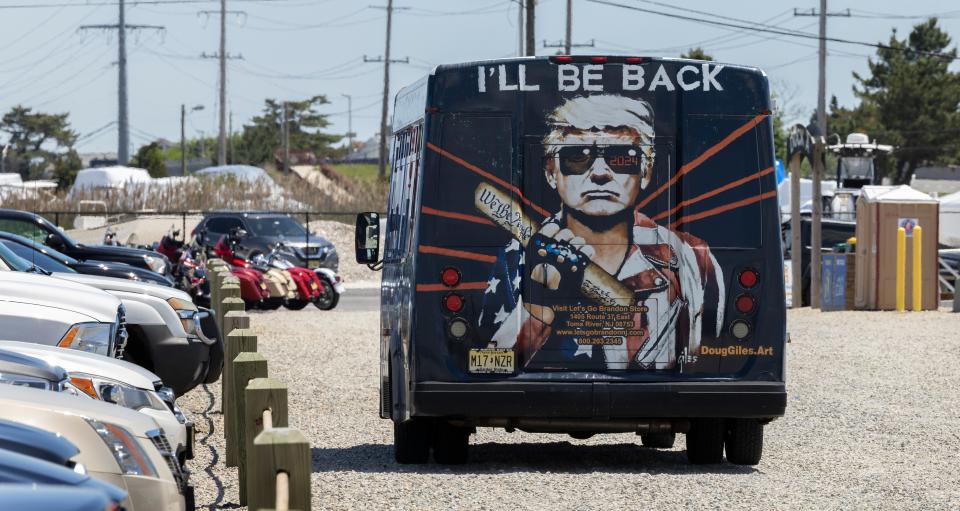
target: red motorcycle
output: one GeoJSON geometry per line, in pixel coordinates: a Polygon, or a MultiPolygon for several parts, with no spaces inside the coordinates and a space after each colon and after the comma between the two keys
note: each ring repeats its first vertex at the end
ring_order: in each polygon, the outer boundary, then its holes
{"type": "Polygon", "coordinates": [[[241,230],[220,238],[215,247],[215,253],[231,265],[258,271],[265,275],[268,286],[275,289],[271,289],[270,303],[274,303],[278,300],[285,307],[292,310],[301,310],[309,304],[318,302],[324,294],[325,288],[324,282],[310,269],[294,266],[282,260],[271,261],[261,256],[252,261],[248,261],[238,257],[233,249],[245,235],[241,230]]]}

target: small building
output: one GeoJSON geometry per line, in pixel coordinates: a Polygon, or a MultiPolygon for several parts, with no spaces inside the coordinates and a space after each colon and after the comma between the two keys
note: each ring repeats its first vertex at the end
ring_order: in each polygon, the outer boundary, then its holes
{"type": "Polygon", "coordinates": [[[930,166],[920,167],[916,169],[909,185],[915,189],[930,194],[940,196],[949,194],[960,191],[960,166],[954,165],[949,165],[945,166],[930,166]]]}

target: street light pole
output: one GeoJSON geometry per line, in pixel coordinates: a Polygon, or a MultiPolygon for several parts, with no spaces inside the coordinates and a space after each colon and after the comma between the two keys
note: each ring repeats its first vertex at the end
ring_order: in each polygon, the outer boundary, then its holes
{"type": "MultiPolygon", "coordinates": [[[[186,176],[186,151],[185,128],[186,109],[185,104],[181,104],[181,172],[181,176],[186,176]]],[[[205,107],[201,105],[192,106],[191,112],[201,110],[205,107]]]]}
{"type": "Polygon", "coordinates": [[[352,127],[352,96],[348,94],[342,94],[343,97],[347,98],[348,104],[348,130],[347,134],[348,140],[348,156],[353,150],[353,137],[354,135],[352,127]]]}

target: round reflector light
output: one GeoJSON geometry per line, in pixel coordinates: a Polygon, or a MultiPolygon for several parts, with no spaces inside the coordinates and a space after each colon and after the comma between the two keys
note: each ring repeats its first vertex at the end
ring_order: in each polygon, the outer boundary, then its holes
{"type": "Polygon", "coordinates": [[[733,336],[738,340],[742,340],[749,336],[750,332],[750,325],[745,321],[741,320],[737,320],[732,323],[730,330],[733,336]]]}
{"type": "Polygon", "coordinates": [[[451,267],[447,267],[442,270],[441,276],[441,280],[443,284],[449,287],[453,287],[457,286],[460,282],[461,276],[460,272],[455,268],[451,267]]]}
{"type": "Polygon", "coordinates": [[[464,301],[462,297],[458,294],[454,293],[450,293],[443,298],[443,305],[446,310],[456,313],[462,310],[464,306],[464,301]]]}
{"type": "Polygon", "coordinates": [[[742,294],[736,298],[735,302],[735,306],[737,310],[741,313],[746,314],[750,312],[754,309],[755,303],[754,299],[751,295],[747,294],[742,294]]]}
{"type": "Polygon", "coordinates": [[[460,318],[456,318],[449,322],[448,327],[448,332],[451,337],[458,340],[463,339],[466,335],[468,331],[468,324],[464,319],[460,318]]]}
{"type": "Polygon", "coordinates": [[[753,287],[757,284],[759,280],[759,276],[755,270],[751,269],[747,269],[742,271],[739,275],[739,282],[743,287],[748,289],[753,287]]]}

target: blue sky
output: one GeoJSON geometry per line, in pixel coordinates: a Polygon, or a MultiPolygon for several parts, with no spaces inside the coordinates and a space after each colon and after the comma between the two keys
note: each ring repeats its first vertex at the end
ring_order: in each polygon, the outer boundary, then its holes
{"type": "MultiPolygon", "coordinates": [[[[363,56],[377,57],[384,51],[385,11],[368,7],[386,0],[228,0],[228,9],[246,12],[228,19],[228,51],[244,58],[229,62],[229,105],[236,130],[261,110],[264,98],[297,99],[324,93],[332,102],[321,110],[331,114],[332,132],[347,132],[347,101],[341,94],[353,95],[354,129],[362,139],[372,136],[378,129],[383,65],[363,62],[363,56]]],[[[116,150],[116,128],[108,125],[116,119],[116,32],[78,31],[79,25],[115,23],[118,9],[102,0],[0,0],[0,112],[20,103],[48,112],[68,112],[74,128],[85,136],[77,146],[83,152],[116,150]],[[72,6],[7,9],[5,5],[65,3],[72,6]]],[[[131,139],[135,147],[156,137],[179,140],[179,104],[206,106],[204,110],[189,114],[187,136],[216,133],[217,61],[199,57],[218,51],[218,18],[198,11],[219,9],[219,1],[163,5],[134,5],[127,8],[127,23],[165,25],[165,32],[140,31],[128,37],[131,139]]],[[[786,100],[788,111],[806,116],[816,107],[816,41],[713,26],[574,0],[573,42],[596,41],[596,48],[579,48],[573,53],[677,56],[691,46],[701,46],[719,61],[759,66],[767,71],[775,88],[786,100]]],[[[394,14],[393,58],[410,57],[410,63],[391,67],[392,92],[416,80],[436,64],[517,55],[517,4],[511,0],[395,0],[395,6],[410,8],[394,14]]],[[[956,38],[960,33],[960,12],[941,0],[914,0],[908,4],[891,0],[857,1],[831,1],[827,11],[850,9],[857,16],[829,18],[829,36],[872,42],[886,41],[895,26],[903,36],[920,20],[902,17],[942,13],[942,26],[956,38]]],[[[793,8],[809,9],[820,4],[815,0],[789,2],[749,0],[729,1],[692,0],[674,3],[681,7],[719,14],[750,24],[762,22],[775,27],[817,33],[816,17],[793,17],[793,8]]],[[[846,105],[854,104],[851,71],[866,72],[871,48],[829,42],[827,90],[846,105]]],[[[565,0],[539,0],[536,23],[538,54],[551,54],[557,50],[540,48],[543,40],[559,41],[564,33],[565,0]]],[[[707,15],[681,12],[643,0],[618,0],[639,7],[703,18],[707,15]]]]}

